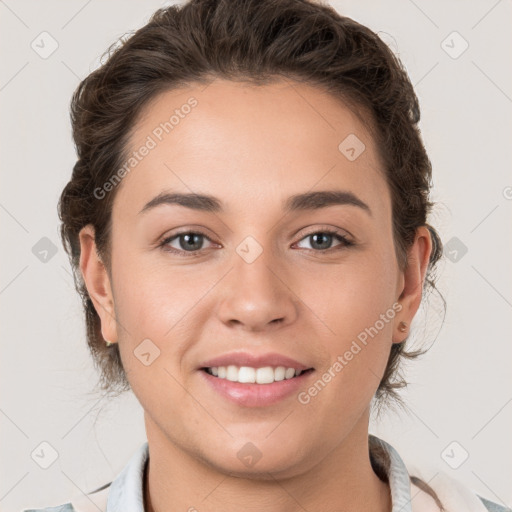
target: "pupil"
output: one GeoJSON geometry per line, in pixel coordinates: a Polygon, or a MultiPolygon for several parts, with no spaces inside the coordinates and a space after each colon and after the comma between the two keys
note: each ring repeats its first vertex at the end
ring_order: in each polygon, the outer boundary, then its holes
{"type": "Polygon", "coordinates": [[[332,235],[324,233],[319,233],[321,234],[316,234],[312,235],[313,239],[315,239],[315,242],[314,243],[323,246],[319,248],[328,248],[330,240],[332,237],[332,235]],[[327,239],[327,242],[322,244],[322,242],[317,242],[317,240],[318,238],[323,239],[321,238],[327,239]]]}
{"type": "Polygon", "coordinates": [[[181,241],[182,240],[186,240],[185,244],[179,244],[181,245],[183,249],[187,250],[194,249],[200,249],[201,245],[202,244],[196,241],[203,235],[197,234],[185,234],[187,235],[182,235],[181,241]]]}

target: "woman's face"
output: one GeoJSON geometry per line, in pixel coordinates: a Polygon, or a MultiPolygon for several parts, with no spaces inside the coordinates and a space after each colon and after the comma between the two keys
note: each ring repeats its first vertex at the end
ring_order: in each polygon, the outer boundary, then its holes
{"type": "Polygon", "coordinates": [[[367,439],[369,405],[383,375],[392,343],[407,337],[396,329],[400,320],[411,321],[421,299],[421,284],[430,248],[427,237],[418,238],[410,254],[422,265],[404,274],[398,267],[392,235],[391,200],[373,142],[359,120],[343,104],[314,87],[282,81],[264,87],[217,80],[208,86],[200,85],[162,94],[148,106],[129,142],[131,160],[117,191],[112,214],[112,277],[101,305],[96,302],[105,338],[119,343],[123,364],[133,391],[144,408],[148,439],[159,446],[171,445],[221,471],[241,475],[269,471],[276,475],[294,475],[314,466],[348,439],[367,439]],[[282,371],[256,370],[267,366],[313,369],[295,377],[271,383],[235,383],[231,378],[282,378],[282,371]],[[227,379],[205,373],[204,366],[224,365],[209,361],[226,355],[235,357],[231,362],[251,369],[227,369],[227,379]],[[276,359],[257,361],[240,359],[241,354],[257,357],[272,354],[295,360],[287,363],[276,359]],[[189,197],[173,203],[172,194],[182,194],[189,197]],[[113,302],[114,323],[109,315],[109,297],[113,302]],[[168,200],[150,202],[165,193],[168,200]]]}

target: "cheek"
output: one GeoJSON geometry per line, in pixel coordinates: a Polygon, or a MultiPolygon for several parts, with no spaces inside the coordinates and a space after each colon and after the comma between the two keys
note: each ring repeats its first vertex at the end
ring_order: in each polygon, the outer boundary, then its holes
{"type": "Polygon", "coordinates": [[[366,393],[377,387],[382,373],[386,366],[391,346],[394,320],[396,313],[392,305],[396,302],[395,293],[395,285],[396,275],[392,256],[368,251],[358,259],[354,256],[350,263],[333,268],[327,273],[320,271],[302,284],[299,295],[310,308],[312,313],[307,313],[325,334],[321,344],[329,355],[328,369],[338,360],[342,367],[331,368],[331,372],[344,377],[337,380],[339,386],[349,393],[366,393]]]}
{"type": "Polygon", "coordinates": [[[198,299],[199,292],[195,292],[190,280],[185,280],[177,274],[167,277],[140,264],[133,266],[125,259],[123,271],[118,272],[119,285],[116,300],[120,336],[120,347],[122,362],[133,391],[142,404],[153,405],[153,410],[158,410],[158,400],[166,401],[171,392],[176,403],[186,399],[181,395],[183,391],[173,378],[181,379],[181,364],[188,347],[188,341],[191,337],[189,319],[194,317],[193,308],[198,299]]]}
{"type": "Polygon", "coordinates": [[[323,321],[327,327],[343,338],[356,334],[357,331],[374,324],[382,314],[392,307],[395,300],[395,286],[397,275],[395,271],[393,258],[385,254],[377,254],[371,250],[355,253],[340,264],[336,265],[313,267],[311,272],[300,272],[297,280],[299,297],[303,298],[304,302],[310,309],[312,314],[323,321]]]}
{"type": "MultiPolygon", "coordinates": [[[[166,366],[173,367],[180,364],[180,360],[187,349],[187,343],[199,337],[201,325],[206,321],[205,298],[219,279],[207,267],[166,264],[165,258],[159,258],[156,264],[155,258],[135,257],[118,259],[115,278],[115,298],[118,321],[121,325],[120,332],[127,353],[132,352],[146,339],[152,340],[163,354],[172,345],[172,357],[166,357],[166,366]]],[[[163,357],[156,361],[163,361],[163,357]]]]}
{"type": "Polygon", "coordinates": [[[120,238],[115,240],[113,259],[116,308],[120,315],[120,320],[132,326],[135,331],[142,332],[145,328],[153,334],[160,328],[167,326],[165,332],[174,324],[173,319],[180,311],[189,289],[182,282],[178,268],[173,274],[160,263],[158,267],[154,263],[155,259],[153,255],[159,249],[143,250],[135,245],[131,246],[129,242],[120,238]]]}

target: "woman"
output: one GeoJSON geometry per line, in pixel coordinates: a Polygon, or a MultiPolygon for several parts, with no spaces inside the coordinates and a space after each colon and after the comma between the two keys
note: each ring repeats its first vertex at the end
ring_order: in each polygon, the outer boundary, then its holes
{"type": "Polygon", "coordinates": [[[396,390],[405,384],[396,378],[401,360],[421,354],[405,350],[410,326],[426,291],[434,285],[433,272],[443,250],[437,231],[427,223],[432,169],[417,127],[420,115],[417,99],[402,64],[372,31],[326,6],[303,0],[199,0],[157,11],[147,24],[115,50],[105,63],[82,82],[73,96],[72,119],[78,159],[59,205],[63,238],[84,303],[89,348],[101,371],[105,391],[132,389],[143,407],[148,440],[111,484],[57,510],[98,510],[133,512],[244,510],[459,511],[505,510],[445,475],[428,484],[410,472],[393,446],[367,432],[371,407],[400,399],[396,390]]]}

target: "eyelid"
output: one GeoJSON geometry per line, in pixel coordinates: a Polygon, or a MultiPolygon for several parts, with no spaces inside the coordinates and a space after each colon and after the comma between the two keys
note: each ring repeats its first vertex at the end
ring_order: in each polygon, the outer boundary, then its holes
{"type": "MultiPolygon", "coordinates": [[[[335,226],[329,225],[314,225],[310,230],[307,228],[302,228],[306,230],[301,236],[300,240],[307,236],[314,234],[319,233],[329,232],[346,238],[347,237],[354,238],[351,233],[346,230],[339,228],[335,226]]],[[[300,231],[293,237],[294,238],[299,235],[300,231]]]]}

